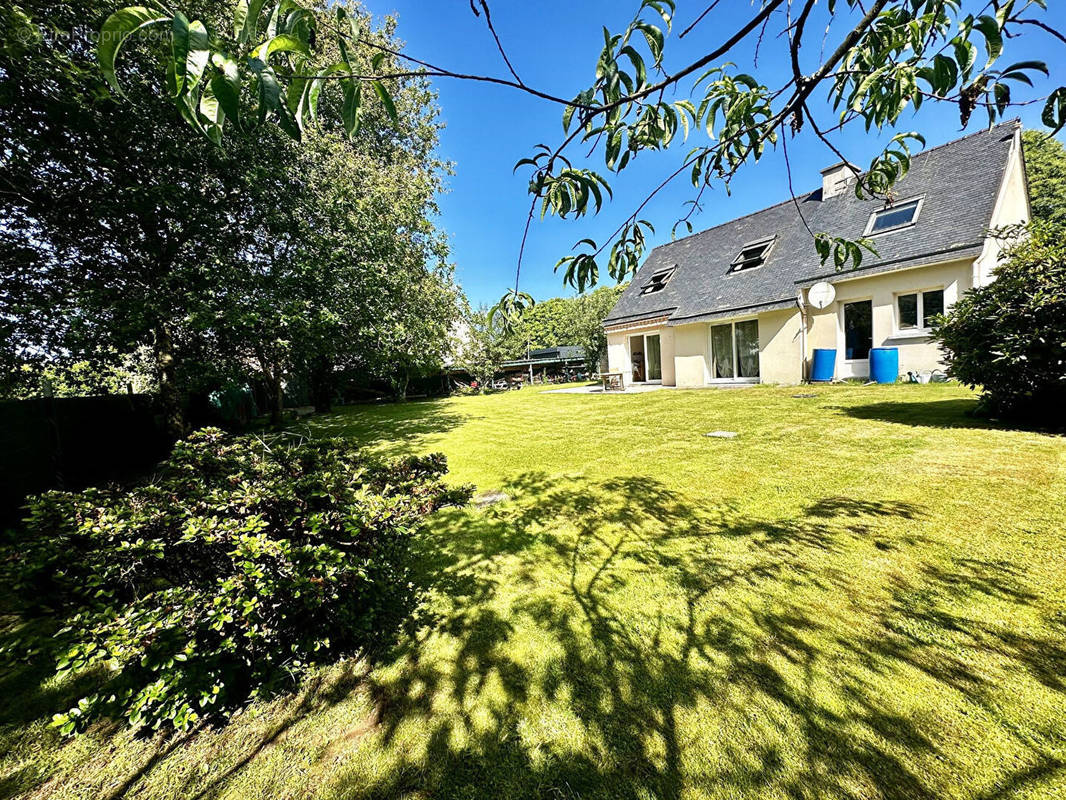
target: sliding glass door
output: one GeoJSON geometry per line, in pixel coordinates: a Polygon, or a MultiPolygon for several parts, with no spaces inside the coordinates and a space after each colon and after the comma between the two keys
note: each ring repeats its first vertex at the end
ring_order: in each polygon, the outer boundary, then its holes
{"type": "Polygon", "coordinates": [[[629,337],[633,382],[654,382],[662,380],[661,341],[659,334],[640,334],[629,337]]]}
{"type": "Polygon", "coordinates": [[[718,381],[753,381],[759,379],[759,353],[758,324],[757,320],[748,320],[742,322],[713,325],[710,329],[711,361],[711,379],[718,381]]]}
{"type": "Polygon", "coordinates": [[[735,341],[737,357],[737,378],[759,379],[759,352],[758,323],[755,319],[750,321],[739,322],[734,325],[735,341]]]}
{"type": "Polygon", "coordinates": [[[645,337],[645,352],[647,369],[646,372],[648,381],[661,381],[662,378],[661,363],[660,335],[649,335],[645,337]]]}
{"type": "Polygon", "coordinates": [[[711,350],[712,354],[711,363],[711,377],[715,380],[731,380],[735,378],[735,373],[733,353],[733,337],[731,324],[711,326],[711,350]]]}

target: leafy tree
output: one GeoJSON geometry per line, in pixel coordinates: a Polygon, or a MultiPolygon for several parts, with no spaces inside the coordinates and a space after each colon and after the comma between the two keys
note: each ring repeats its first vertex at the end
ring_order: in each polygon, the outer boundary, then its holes
{"type": "Polygon", "coordinates": [[[112,101],[93,61],[93,45],[84,24],[104,19],[114,6],[101,3],[33,0],[5,13],[20,15],[20,26],[0,52],[0,151],[4,191],[0,193],[0,214],[6,222],[0,230],[0,318],[5,319],[5,363],[52,359],[68,352],[73,361],[107,362],[145,346],[150,349],[168,418],[175,431],[182,428],[179,389],[181,367],[190,354],[189,319],[202,305],[223,253],[241,248],[243,234],[236,217],[245,209],[228,201],[243,172],[233,154],[249,140],[235,140],[222,147],[190,137],[154,81],[161,49],[150,41],[138,42],[127,63],[128,92],[136,107],[112,101]]]}
{"type": "Polygon", "coordinates": [[[531,349],[563,345],[578,345],[585,349],[587,370],[595,371],[606,349],[606,337],[603,331],[602,322],[628,284],[609,287],[601,287],[591,292],[568,298],[554,298],[524,309],[508,327],[505,335],[504,350],[509,358],[522,358],[531,349]]]}
{"type": "MultiPolygon", "coordinates": [[[[224,140],[192,137],[154,78],[173,41],[139,39],[126,43],[121,79],[129,102],[115,102],[100,75],[85,24],[98,25],[117,7],[108,0],[31,0],[3,11],[19,34],[5,39],[0,52],[0,159],[1,173],[0,323],[6,376],[26,380],[25,364],[87,361],[103,373],[131,353],[147,348],[173,433],[184,430],[181,394],[258,373],[272,389],[274,418],[280,418],[282,387],[298,373],[315,387],[318,403],[328,405],[337,369],[356,362],[370,369],[386,333],[385,323],[426,274],[447,274],[441,241],[429,220],[445,166],[432,156],[438,130],[432,96],[420,78],[396,83],[388,112],[382,106],[360,110],[361,137],[352,141],[330,114],[299,144],[277,126],[250,126],[245,135],[224,140]]],[[[202,0],[197,12],[213,26],[231,11],[229,3],[202,0]]],[[[328,95],[322,106],[339,116],[344,98],[328,95]]],[[[387,43],[392,23],[374,34],[387,43]]]]}
{"type": "Polygon", "coordinates": [[[576,298],[577,312],[575,318],[574,343],[583,347],[585,351],[586,368],[590,373],[598,370],[601,361],[606,354],[607,342],[602,323],[628,285],[627,283],[612,287],[601,287],[590,293],[580,295],[576,298]]]}
{"type": "Polygon", "coordinates": [[[533,349],[562,345],[576,345],[575,303],[569,298],[552,298],[526,309],[509,325],[504,337],[504,349],[509,358],[524,358],[533,349]]]}
{"type": "Polygon", "coordinates": [[[1036,131],[1027,130],[1022,133],[1024,145],[1032,214],[1034,219],[1066,227],[1066,150],[1061,141],[1036,131]]]}
{"type": "Polygon", "coordinates": [[[390,381],[398,398],[405,398],[410,379],[440,372],[449,353],[449,333],[459,318],[459,291],[451,279],[451,270],[428,271],[410,282],[404,294],[402,303],[391,303],[390,312],[379,321],[381,333],[376,346],[371,351],[376,357],[371,370],[390,381]]]}
{"type": "Polygon", "coordinates": [[[489,309],[483,307],[468,313],[465,320],[464,331],[458,350],[456,364],[470,374],[477,382],[480,390],[489,385],[502,364],[508,357],[504,328],[498,315],[493,315],[489,309]]]}
{"type": "Polygon", "coordinates": [[[949,374],[971,387],[981,387],[983,407],[991,413],[1039,425],[1063,426],[1062,410],[1066,407],[1066,228],[1044,222],[1035,223],[1029,236],[1014,242],[1006,250],[992,282],[964,294],[937,328],[935,335],[945,351],[949,374]]]}
{"type": "MultiPolygon", "coordinates": [[[[171,73],[184,71],[185,53],[195,53],[196,74],[173,90],[173,101],[192,125],[217,141],[225,128],[245,130],[253,118],[270,119],[296,137],[314,123],[319,99],[336,83],[345,97],[340,118],[353,135],[369,95],[391,114],[393,88],[410,76],[488,82],[535,96],[561,110],[562,131],[558,145],[540,144],[516,165],[529,168],[531,204],[525,233],[537,212],[573,219],[602,211],[612,195],[607,175],[625,170],[644,151],[667,149],[674,141],[687,143],[677,168],[632,211],[603,243],[582,238],[575,253],[559,260],[565,282],[581,290],[596,283],[604,271],[619,282],[632,273],[640,262],[653,224],[640,216],[652,197],[674,179],[688,178],[693,194],[673,229],[689,229],[708,187],[728,185],[740,169],[779,145],[788,161],[788,140],[809,130],[837,157],[847,161],[828,134],[853,125],[876,131],[894,128],[906,112],[917,112],[926,103],[954,105],[964,128],[978,111],[992,123],[1020,103],[1043,102],[1043,122],[1056,132],[1066,125],[1066,86],[1055,86],[1044,96],[1023,97],[1039,72],[1050,77],[1046,64],[1032,57],[1064,40],[1043,0],[1000,0],[972,13],[958,0],[845,0],[834,2],[767,0],[754,6],[741,22],[724,25],[716,2],[694,14],[678,39],[700,28],[712,43],[690,62],[671,63],[669,42],[676,11],[674,0],[640,0],[631,22],[618,33],[606,29],[591,83],[574,97],[562,97],[521,80],[492,25],[487,0],[471,3],[472,10],[487,22],[508,74],[470,76],[402,53],[367,34],[360,20],[339,8],[331,27],[316,26],[311,14],[288,0],[272,8],[241,1],[232,24],[193,37],[186,16],[128,7],[105,22],[99,61],[116,89],[115,58],[126,37],[150,25],[170,26],[175,42],[171,73]],[[765,41],[784,41],[791,69],[783,76],[770,69],[743,74],[733,64],[765,41]],[[312,56],[327,34],[341,58],[323,67],[312,56]],[[810,101],[827,93],[836,115],[828,121],[810,101]],[[578,151],[603,160],[600,170],[580,165],[578,151]],[[1025,53],[1024,60],[1009,62],[1007,52],[1025,53]]],[[[893,186],[909,169],[912,147],[925,145],[920,131],[898,132],[864,171],[856,169],[854,191],[861,197],[891,198],[893,186]]],[[[813,244],[823,261],[858,266],[870,244],[811,229],[813,244]]],[[[510,315],[531,304],[517,284],[498,306],[510,315]]]]}

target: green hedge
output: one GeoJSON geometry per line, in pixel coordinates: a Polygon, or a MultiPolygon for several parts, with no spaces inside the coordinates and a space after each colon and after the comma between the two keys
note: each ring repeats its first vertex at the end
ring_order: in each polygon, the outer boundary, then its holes
{"type": "Polygon", "coordinates": [[[370,458],[344,440],[263,440],[206,429],[177,444],[153,482],[127,490],[88,490],[77,493],[50,492],[30,500],[20,537],[5,558],[8,577],[29,616],[56,620],[60,630],[17,642],[8,651],[13,656],[54,655],[57,674],[100,669],[100,690],[54,720],[64,733],[77,732],[99,717],[124,718],[129,724],[185,729],[204,718],[224,716],[253,697],[290,687],[310,665],[361,650],[394,625],[414,600],[409,571],[410,539],[426,515],[443,505],[466,502],[471,490],[445,486],[446,461],[442,455],[386,461],[370,458]]]}
{"type": "Polygon", "coordinates": [[[1062,427],[1066,399],[1066,228],[1048,224],[1035,224],[1022,239],[1008,247],[991,283],[966,293],[937,327],[936,337],[945,350],[949,374],[970,387],[981,387],[983,406],[988,413],[1038,426],[1062,427]]]}

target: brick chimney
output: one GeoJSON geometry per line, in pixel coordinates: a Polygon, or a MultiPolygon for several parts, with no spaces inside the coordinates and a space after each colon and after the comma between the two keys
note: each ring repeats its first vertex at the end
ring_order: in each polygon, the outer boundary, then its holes
{"type": "Polygon", "coordinates": [[[824,200],[843,193],[847,188],[848,181],[853,178],[858,170],[855,166],[843,161],[822,170],[822,199],[824,200]]]}

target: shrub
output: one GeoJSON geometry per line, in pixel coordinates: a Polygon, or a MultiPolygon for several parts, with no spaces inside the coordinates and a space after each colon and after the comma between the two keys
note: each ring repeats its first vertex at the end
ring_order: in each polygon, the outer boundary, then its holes
{"type": "Polygon", "coordinates": [[[368,647],[410,608],[414,591],[409,574],[409,547],[413,532],[426,515],[442,505],[467,501],[469,488],[449,488],[441,481],[447,465],[442,455],[386,461],[372,459],[341,439],[298,441],[231,437],[207,428],[178,443],[153,482],[135,488],[46,493],[29,501],[26,521],[13,553],[6,559],[17,594],[34,602],[31,613],[60,620],[60,631],[19,643],[21,655],[48,649],[60,675],[97,668],[102,675],[100,690],[54,720],[64,733],[76,732],[100,716],[124,717],[129,724],[186,729],[199,720],[223,716],[252,698],[288,687],[311,665],[368,647]]]}
{"type": "Polygon", "coordinates": [[[1062,411],[1066,406],[1066,228],[1046,224],[1033,225],[1027,237],[1008,247],[991,283],[966,293],[937,327],[936,336],[946,352],[949,374],[971,387],[982,387],[982,405],[988,412],[1005,417],[1023,418],[1037,425],[1062,425],[1062,411]]]}

